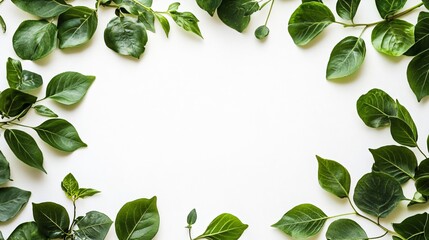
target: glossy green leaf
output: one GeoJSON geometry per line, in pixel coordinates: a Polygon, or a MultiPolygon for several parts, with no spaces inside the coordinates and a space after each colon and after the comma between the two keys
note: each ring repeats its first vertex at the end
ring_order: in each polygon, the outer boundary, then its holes
{"type": "Polygon", "coordinates": [[[50,18],[55,17],[68,10],[71,6],[68,4],[63,0],[12,0],[12,1],[16,6],[25,11],[41,18],[50,18]]]}
{"type": "Polygon", "coordinates": [[[2,16],[0,16],[0,26],[2,30],[3,33],[5,33],[7,28],[6,24],[2,16]]]}
{"type": "Polygon", "coordinates": [[[118,5],[119,6],[125,9],[130,13],[134,15],[139,15],[140,12],[146,11],[150,8],[152,4],[152,0],[115,0],[115,1],[118,5]]]}
{"type": "Polygon", "coordinates": [[[399,118],[395,117],[390,117],[390,127],[392,138],[399,144],[411,147],[416,147],[417,145],[417,135],[409,125],[403,120],[399,118]]]}
{"type": "Polygon", "coordinates": [[[34,222],[26,222],[21,224],[11,233],[11,234],[8,239],[9,240],[49,240],[43,235],[42,235],[38,229],[37,224],[34,222]]]}
{"type": "Polygon", "coordinates": [[[407,206],[412,206],[418,204],[422,204],[427,203],[428,199],[428,197],[423,195],[419,192],[415,192],[415,193],[412,200],[410,202],[407,206]]]}
{"type": "Polygon", "coordinates": [[[76,193],[76,197],[79,198],[83,198],[92,196],[96,194],[100,193],[100,191],[94,189],[88,188],[79,188],[76,193]]]}
{"type": "Polygon", "coordinates": [[[247,2],[242,5],[245,11],[245,16],[250,16],[254,13],[260,10],[259,2],[254,0],[247,2]]]}
{"type": "Polygon", "coordinates": [[[107,46],[114,51],[122,55],[131,56],[135,58],[139,58],[142,53],[144,52],[147,41],[148,40],[147,35],[145,28],[143,24],[135,21],[132,17],[116,17],[110,21],[104,33],[104,39],[107,46]]]}
{"type": "Polygon", "coordinates": [[[336,6],[336,11],[339,16],[343,19],[348,20],[353,20],[359,6],[360,2],[360,0],[338,0],[336,6]]]}
{"type": "Polygon", "coordinates": [[[0,152],[0,185],[2,185],[10,181],[10,168],[9,163],[1,151],[0,152]]]}
{"type": "Polygon", "coordinates": [[[98,22],[97,15],[96,11],[92,9],[82,6],[77,6],[69,9],[65,12],[60,15],[58,19],[58,30],[59,48],[68,48],[78,46],[83,44],[89,41],[92,37],[96,31],[98,22]]]}
{"type": "Polygon", "coordinates": [[[425,8],[428,9],[429,9],[429,0],[422,0],[423,3],[425,8]]]}
{"type": "Polygon", "coordinates": [[[4,188],[0,188],[0,222],[4,222],[9,220],[15,217],[21,210],[28,201],[31,195],[31,192],[22,190],[18,188],[12,187],[6,187],[4,188]]]}
{"type": "Polygon", "coordinates": [[[429,217],[427,213],[421,213],[423,214],[418,214],[407,218],[400,223],[394,223],[392,224],[395,231],[396,232],[401,235],[404,239],[414,240],[427,239],[427,235],[429,232],[429,228],[428,224],[429,220],[429,217]]]}
{"type": "Polygon", "coordinates": [[[95,78],[94,76],[89,76],[83,75],[77,72],[65,72],[55,76],[49,83],[46,90],[46,97],[54,100],[59,103],[66,105],[71,105],[79,102],[84,97],[95,78]]]}
{"type": "Polygon", "coordinates": [[[191,210],[187,217],[187,222],[189,226],[195,224],[197,220],[197,214],[196,209],[192,209],[194,210],[191,210]]]}
{"type": "Polygon", "coordinates": [[[246,15],[246,9],[242,5],[252,1],[253,0],[222,0],[221,4],[217,9],[217,13],[222,22],[223,22],[228,26],[234,29],[239,32],[243,32],[247,27],[250,21],[250,16],[246,15]]]}
{"type": "Polygon", "coordinates": [[[425,51],[412,59],[408,66],[407,71],[407,76],[408,82],[418,101],[420,102],[424,97],[429,95],[429,51],[425,51]]]}
{"type": "Polygon", "coordinates": [[[409,49],[413,46],[414,42],[414,27],[412,24],[400,19],[395,19],[391,21],[385,21],[380,23],[376,25],[372,32],[371,38],[372,44],[376,50],[387,55],[392,56],[400,56],[404,54],[409,49]]]}
{"type": "Polygon", "coordinates": [[[397,109],[396,102],[386,93],[382,90],[378,89],[372,89],[367,93],[363,95],[358,99],[357,104],[357,111],[359,116],[368,127],[376,128],[386,126],[390,124],[389,116],[397,116],[397,109]]]}
{"type": "Polygon", "coordinates": [[[174,12],[170,12],[171,16],[178,26],[182,28],[187,31],[192,32],[201,37],[202,37],[198,24],[199,21],[192,13],[188,12],[180,12],[172,11],[174,12]]]}
{"type": "Polygon", "coordinates": [[[361,38],[350,36],[341,40],[334,48],[331,53],[327,68],[326,74],[326,78],[330,80],[335,79],[342,78],[350,75],[357,71],[361,66],[365,58],[366,52],[366,48],[364,40],[361,38]]]}
{"type": "Polygon", "coordinates": [[[32,136],[20,130],[14,129],[7,129],[4,133],[5,140],[10,148],[17,158],[26,164],[37,169],[42,171],[46,173],[45,169],[43,167],[43,155],[40,149],[35,141],[32,136]]]}
{"type": "Polygon", "coordinates": [[[161,14],[155,13],[155,17],[157,18],[167,37],[168,37],[170,30],[170,25],[168,20],[162,15],[161,14]]]}
{"type": "Polygon", "coordinates": [[[108,216],[100,212],[92,211],[87,213],[84,217],[77,222],[77,225],[79,229],[75,231],[76,236],[81,239],[96,240],[104,240],[113,222],[108,216]]]}
{"type": "Polygon", "coordinates": [[[79,185],[77,181],[74,176],[70,173],[66,175],[61,183],[61,187],[68,197],[71,198],[76,195],[76,194],[79,189],[79,185]]]}
{"type": "Polygon", "coordinates": [[[52,111],[52,110],[47,107],[43,105],[37,105],[33,107],[39,115],[47,117],[58,117],[58,115],[52,111]]]}
{"type": "Polygon", "coordinates": [[[406,55],[413,56],[423,52],[429,48],[429,13],[427,12],[420,12],[418,18],[417,24],[415,25],[414,34],[415,42],[413,46],[406,52],[406,55]]]}
{"type": "Polygon", "coordinates": [[[67,152],[73,152],[79,148],[87,146],[80,138],[75,128],[70,123],[63,119],[49,119],[38,126],[33,128],[37,133],[41,139],[51,146],[59,150],[67,152]]]}
{"type": "Polygon", "coordinates": [[[38,227],[40,232],[46,237],[55,239],[58,238],[63,238],[66,234],[68,230],[70,223],[69,215],[64,207],[56,203],[50,202],[44,202],[39,204],[33,203],[33,217],[38,227]]]}
{"type": "Polygon", "coordinates": [[[288,31],[296,45],[305,45],[307,44],[316,37],[328,26],[336,20],[330,9],[325,5],[319,2],[308,2],[300,5],[294,12],[291,16],[288,25],[288,31]]]}
{"type": "Polygon", "coordinates": [[[376,173],[372,172],[365,175],[359,180],[356,186],[353,199],[357,207],[364,212],[377,217],[383,218],[393,211],[397,205],[400,201],[405,199],[402,191],[401,184],[392,177],[386,174],[382,173],[376,173]]]}
{"type": "Polygon", "coordinates": [[[223,0],[196,0],[199,7],[204,10],[207,11],[212,17],[214,14],[214,13],[219,6],[221,5],[222,1],[223,0]]]}
{"type": "Polygon", "coordinates": [[[24,70],[22,72],[22,80],[21,84],[18,88],[18,89],[23,90],[30,90],[38,88],[43,84],[43,80],[41,76],[38,74],[30,71],[24,70]]]}
{"type": "Polygon", "coordinates": [[[418,136],[417,128],[414,121],[411,116],[409,112],[404,106],[400,104],[398,100],[396,100],[397,110],[398,108],[398,113],[397,117],[402,120],[408,125],[412,132],[412,134],[417,142],[418,136]]]}
{"type": "Polygon", "coordinates": [[[365,231],[359,224],[352,220],[348,219],[340,219],[331,223],[326,233],[326,238],[329,240],[361,240],[368,239],[368,237],[365,231]]]}
{"type": "Polygon", "coordinates": [[[266,38],[269,34],[270,30],[269,29],[266,25],[263,25],[259,27],[255,30],[255,37],[260,40],[262,40],[266,38]]]}
{"type": "Polygon", "coordinates": [[[417,170],[415,174],[415,178],[418,178],[422,176],[429,175],[429,159],[424,159],[426,160],[421,161],[418,166],[417,170]]]}
{"type": "Polygon", "coordinates": [[[326,214],[321,210],[317,207],[311,204],[302,204],[295,207],[290,210],[276,223],[272,226],[282,231],[292,237],[292,238],[299,239],[307,238],[319,233],[328,218],[326,214]]]}
{"type": "Polygon", "coordinates": [[[9,57],[7,62],[6,65],[6,69],[7,73],[6,77],[8,81],[9,86],[12,88],[18,89],[18,85],[19,87],[21,80],[22,82],[22,66],[20,61],[18,60],[13,59],[9,57]]]}
{"type": "Polygon", "coordinates": [[[346,168],[341,165],[335,161],[326,159],[316,156],[318,163],[318,180],[321,187],[325,190],[335,195],[340,198],[348,197],[349,195],[351,180],[350,175],[346,168]]]}
{"type": "Polygon", "coordinates": [[[203,234],[194,239],[221,240],[236,240],[240,238],[244,231],[248,228],[248,224],[243,224],[236,216],[227,213],[223,213],[215,218],[209,225],[203,234]]]}
{"type": "Polygon", "coordinates": [[[389,175],[402,184],[406,182],[414,176],[417,166],[417,159],[414,153],[409,149],[405,147],[399,146],[389,145],[391,146],[384,146],[380,148],[376,149],[371,149],[369,150],[373,156],[375,162],[374,165],[378,172],[382,172],[389,175]]]}
{"type": "Polygon", "coordinates": [[[135,200],[127,203],[121,208],[116,217],[115,226],[116,234],[119,240],[129,240],[152,239],[157,233],[159,228],[160,220],[158,210],[156,204],[157,197],[152,197],[154,198],[148,199],[143,198],[135,200]]]}
{"type": "Polygon", "coordinates": [[[426,196],[429,196],[429,175],[425,175],[418,177],[415,182],[416,190],[420,193],[426,196]]]}
{"type": "Polygon", "coordinates": [[[9,88],[0,93],[0,114],[6,117],[15,117],[22,114],[23,112],[27,110],[36,102],[37,98],[34,96],[20,91],[12,88],[9,88]]]}
{"type": "Polygon", "coordinates": [[[393,15],[403,8],[407,0],[375,0],[376,5],[379,13],[382,18],[384,19],[388,17],[393,15]]]}
{"type": "Polygon", "coordinates": [[[45,20],[26,20],[20,24],[18,28],[13,36],[13,47],[17,55],[21,58],[27,60],[37,60],[42,58],[46,56],[52,52],[56,47],[57,37],[57,29],[56,25],[45,20]]]}
{"type": "Polygon", "coordinates": [[[155,17],[154,13],[144,10],[146,11],[142,11],[144,12],[139,13],[138,17],[138,21],[142,23],[148,31],[155,32],[155,17]]]}

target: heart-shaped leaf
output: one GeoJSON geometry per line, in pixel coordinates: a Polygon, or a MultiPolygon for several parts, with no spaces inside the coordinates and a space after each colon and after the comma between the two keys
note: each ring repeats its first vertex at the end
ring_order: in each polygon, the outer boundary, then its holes
{"type": "Polygon", "coordinates": [[[326,159],[316,156],[318,161],[318,180],[321,187],[327,191],[332,193],[338,197],[342,198],[350,196],[349,195],[351,180],[350,175],[346,168],[341,165],[335,161],[326,159]]]}
{"type": "Polygon", "coordinates": [[[40,232],[46,237],[54,239],[59,238],[63,238],[66,234],[68,230],[70,223],[69,215],[64,207],[58,204],[51,202],[38,203],[40,204],[33,203],[33,217],[37,225],[40,232]]]}

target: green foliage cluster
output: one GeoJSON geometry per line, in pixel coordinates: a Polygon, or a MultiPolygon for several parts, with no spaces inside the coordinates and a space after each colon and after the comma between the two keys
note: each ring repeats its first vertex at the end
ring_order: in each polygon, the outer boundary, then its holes
{"type": "Polygon", "coordinates": [[[339,198],[344,199],[350,204],[352,212],[333,216],[329,216],[318,207],[309,203],[301,204],[291,209],[273,226],[294,238],[308,238],[320,232],[328,219],[341,218],[331,222],[326,232],[326,239],[375,239],[390,235],[395,239],[427,239],[429,232],[427,213],[422,213],[411,216],[399,223],[394,223],[390,226],[384,226],[379,219],[385,218],[396,209],[400,202],[407,201],[409,207],[427,202],[429,194],[428,188],[429,184],[429,161],[424,153],[417,143],[418,137],[417,128],[408,110],[397,101],[393,100],[388,94],[379,89],[372,89],[357,100],[357,112],[364,123],[371,128],[378,128],[389,127],[392,138],[400,145],[389,145],[369,150],[374,160],[372,171],[361,177],[356,184],[352,198],[350,193],[351,185],[351,178],[347,169],[338,162],[317,156],[318,166],[318,182],[323,189],[339,198]],[[368,236],[366,232],[356,221],[343,217],[349,215],[354,215],[379,227],[382,232],[379,236],[368,236]],[[410,180],[414,182],[416,192],[412,198],[405,197],[403,191],[404,184],[410,180]],[[423,157],[423,161],[418,161],[416,155],[410,148],[416,148],[423,157]]]}

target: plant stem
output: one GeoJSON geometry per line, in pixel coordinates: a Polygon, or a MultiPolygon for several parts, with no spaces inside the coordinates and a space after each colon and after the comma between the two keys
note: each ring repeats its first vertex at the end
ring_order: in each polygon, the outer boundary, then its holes
{"type": "Polygon", "coordinates": [[[385,236],[390,232],[386,231],[385,233],[379,236],[368,238],[369,239],[379,239],[385,236]]]}
{"type": "Polygon", "coordinates": [[[273,7],[275,0],[271,0],[271,3],[269,11],[264,25],[266,26],[270,17],[273,7]]]}
{"type": "Polygon", "coordinates": [[[427,156],[426,155],[418,145],[416,146],[419,151],[424,157],[426,160],[427,156]]]}
{"type": "Polygon", "coordinates": [[[187,228],[188,228],[189,239],[192,240],[193,240],[191,231],[192,227],[190,224],[187,228]]]}
{"type": "Polygon", "coordinates": [[[72,201],[73,203],[73,220],[71,225],[70,228],[69,232],[72,233],[73,231],[73,229],[76,223],[76,211],[77,213],[76,200],[78,200],[73,197],[72,201]]]}

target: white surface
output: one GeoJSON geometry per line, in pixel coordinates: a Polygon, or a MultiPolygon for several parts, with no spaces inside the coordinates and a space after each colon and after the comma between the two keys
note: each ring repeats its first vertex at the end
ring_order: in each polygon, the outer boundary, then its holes
{"type": "MultiPolygon", "coordinates": [[[[253,30],[263,23],[268,9],[254,15],[248,30],[242,35],[225,26],[217,17],[211,18],[192,1],[182,1],[181,11],[190,10],[199,18],[204,40],[182,31],[172,23],[170,38],[166,38],[159,25],[157,34],[149,33],[149,42],[142,58],[138,61],[118,55],[104,45],[103,30],[114,14],[112,9],[103,9],[99,14],[99,26],[96,34],[90,43],[75,50],[56,50],[48,57],[37,62],[23,61],[23,68],[40,73],[44,77],[45,87],[49,79],[61,72],[71,70],[98,77],[83,102],[70,110],[48,101],[45,103],[74,125],[89,147],[70,154],[59,153],[43,143],[38,144],[44,152],[47,175],[25,166],[15,158],[1,137],[1,147],[10,162],[14,181],[10,185],[32,190],[31,202],[57,201],[71,210],[71,206],[60,188],[60,182],[67,173],[72,172],[83,187],[91,187],[103,191],[98,196],[78,201],[78,212],[82,215],[89,210],[99,210],[114,219],[119,209],[125,202],[144,197],[158,196],[161,225],[156,240],[187,239],[186,216],[193,207],[198,210],[198,220],[194,228],[194,235],[202,233],[213,218],[223,212],[233,213],[250,226],[241,239],[246,240],[275,240],[288,239],[285,235],[270,226],[295,205],[306,202],[316,204],[330,216],[351,211],[346,202],[338,200],[320,188],[317,181],[317,163],[314,155],[337,160],[349,169],[354,184],[362,174],[370,171],[373,159],[367,149],[394,143],[388,129],[376,130],[367,128],[357,115],[355,105],[358,97],[374,87],[383,89],[409,109],[419,129],[422,147],[429,129],[427,122],[427,101],[418,104],[408,85],[405,74],[409,58],[390,59],[379,54],[373,49],[369,40],[371,31],[366,31],[367,57],[362,69],[347,83],[333,83],[325,80],[325,70],[331,49],[340,40],[349,34],[358,35],[361,29],[344,29],[338,25],[332,25],[308,47],[302,48],[295,46],[287,32],[287,21],[300,1],[277,1],[269,23],[271,31],[269,38],[261,43],[253,37],[253,30]]],[[[1,65],[5,65],[7,57],[17,58],[11,46],[12,35],[21,21],[30,17],[7,1],[0,5],[0,12],[8,25],[8,32],[0,36],[1,65]]],[[[363,1],[355,22],[371,22],[378,19],[374,3],[363,1]]],[[[0,228],[6,237],[21,222],[33,220],[30,203],[18,217],[8,224],[1,224],[0,228]]],[[[42,122],[43,118],[35,116],[23,120],[30,125],[42,122]]],[[[170,2],[156,1],[153,8],[163,10],[170,2]]],[[[5,71],[3,67],[2,74],[1,89],[6,88],[5,71]]],[[[107,239],[115,239],[114,225],[107,239]]],[[[375,227],[369,236],[379,235],[380,231],[375,227]]],[[[416,23],[417,13],[406,17],[416,23]]],[[[327,1],[333,10],[335,2],[327,1]]],[[[417,1],[409,1],[408,6],[414,5],[417,1]]],[[[74,1],[75,6],[86,1],[74,1]]]]}

